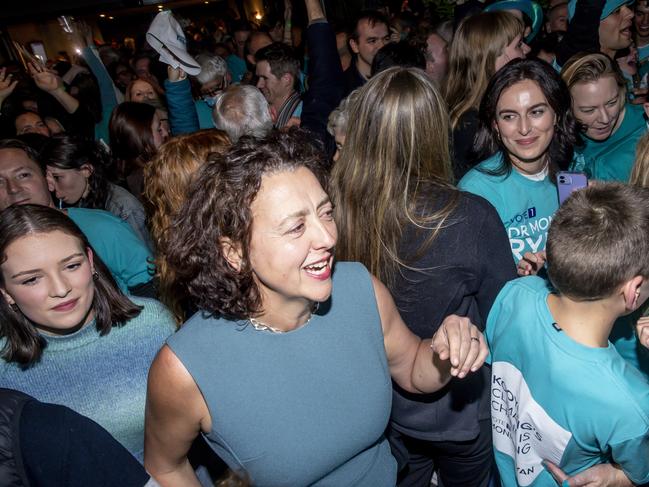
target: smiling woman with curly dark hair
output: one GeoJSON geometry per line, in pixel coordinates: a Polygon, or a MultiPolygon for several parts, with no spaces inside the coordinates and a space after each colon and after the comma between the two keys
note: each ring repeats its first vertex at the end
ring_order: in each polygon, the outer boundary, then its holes
{"type": "Polygon", "coordinates": [[[245,471],[254,485],[345,485],[351,483],[387,487],[396,484],[396,466],[384,435],[390,411],[391,378],[412,393],[436,391],[456,375],[463,376],[479,367],[488,353],[476,328],[464,318],[449,316],[433,338],[434,360],[430,343],[414,336],[404,325],[386,288],[359,263],[341,262],[333,266],[337,233],[332,204],[326,192],[321,151],[307,143],[309,133],[275,133],[263,140],[244,139],[223,155],[213,157],[193,185],[187,200],[175,219],[164,245],[169,264],[200,311],[184,324],[159,353],[149,373],[145,467],[163,485],[191,485],[197,481],[186,457],[190,444],[201,431],[214,451],[235,471],[245,471]],[[450,365],[450,349],[464,351],[454,355],[450,365]]]}

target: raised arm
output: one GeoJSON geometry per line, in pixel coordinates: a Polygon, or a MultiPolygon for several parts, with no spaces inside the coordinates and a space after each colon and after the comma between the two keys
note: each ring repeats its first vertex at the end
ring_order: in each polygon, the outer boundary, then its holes
{"type": "Polygon", "coordinates": [[[559,67],[563,66],[569,58],[578,53],[583,52],[597,52],[600,50],[599,39],[599,30],[600,18],[605,4],[605,0],[578,0],[576,4],[574,16],[569,23],[567,31],[557,47],[556,61],[559,67]]]}
{"type": "Polygon", "coordinates": [[[211,420],[208,409],[197,386],[189,373],[169,347],[165,345],[158,354],[152,364],[148,378],[145,424],[145,443],[144,464],[146,469],[162,487],[201,487],[188,458],[187,454],[193,441],[199,434],[201,430],[208,432],[211,428],[211,420]]]}
{"type": "Polygon", "coordinates": [[[292,42],[292,0],[284,0],[284,26],[283,37],[282,42],[292,47],[293,40],[292,42]]]}
{"type": "Polygon", "coordinates": [[[191,91],[191,85],[186,73],[180,68],[174,68],[167,66],[168,79],[164,83],[166,94],[171,131],[174,136],[183,134],[192,133],[200,129],[199,120],[191,91]]]}
{"type": "Polygon", "coordinates": [[[419,393],[432,393],[444,387],[452,377],[464,378],[468,373],[478,370],[489,352],[481,332],[467,319],[452,315],[445,319],[432,339],[421,340],[409,330],[401,318],[389,290],[376,278],[372,276],[372,280],[383,330],[385,348],[391,375],[400,387],[410,392],[419,393]]]}
{"type": "Polygon", "coordinates": [[[79,101],[71,95],[65,91],[61,78],[55,73],[40,66],[30,63],[29,66],[29,72],[38,88],[48,93],[59,102],[66,112],[70,114],[75,113],[79,106],[79,101]]]}
{"type": "Polygon", "coordinates": [[[305,0],[309,24],[306,31],[307,43],[309,47],[309,70],[308,74],[309,88],[303,97],[304,103],[301,118],[301,126],[316,133],[324,140],[330,137],[326,128],[329,115],[340,103],[344,89],[342,68],[336,46],[335,34],[326,19],[319,0],[305,0]]]}

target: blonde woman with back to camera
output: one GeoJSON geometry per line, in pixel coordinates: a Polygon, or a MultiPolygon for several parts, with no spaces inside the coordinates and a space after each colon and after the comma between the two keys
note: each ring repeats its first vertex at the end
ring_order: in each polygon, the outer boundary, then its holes
{"type": "MultiPolygon", "coordinates": [[[[448,136],[449,122],[443,98],[423,71],[418,69],[391,68],[374,77],[360,89],[346,107],[348,114],[346,139],[339,158],[332,170],[331,190],[339,232],[336,255],[343,260],[360,261],[388,287],[408,328],[421,338],[437,333],[447,313],[465,314],[475,323],[484,324],[492,303],[502,286],[516,275],[505,231],[494,208],[483,198],[458,191],[451,183],[452,178],[448,136]]],[[[401,468],[399,486],[429,486],[434,468],[444,485],[469,487],[487,486],[492,468],[491,426],[489,419],[489,369],[485,367],[464,379],[453,378],[444,389],[429,395],[412,394],[395,383],[393,389],[392,412],[388,436],[401,468]]]]}

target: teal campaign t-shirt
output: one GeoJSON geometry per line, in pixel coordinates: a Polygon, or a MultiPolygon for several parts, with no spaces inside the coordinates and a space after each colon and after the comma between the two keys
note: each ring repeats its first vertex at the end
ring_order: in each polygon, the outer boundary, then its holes
{"type": "Polygon", "coordinates": [[[549,292],[546,281],[535,275],[510,281],[498,295],[487,320],[486,333],[492,366],[491,403],[493,442],[497,464],[503,486],[556,487],[556,483],[541,461],[547,460],[556,464],[570,476],[600,463],[617,463],[634,484],[649,483],[649,382],[637,369],[626,362],[610,342],[606,348],[587,347],[571,339],[554,320],[546,303],[549,292]]]}
{"type": "Polygon", "coordinates": [[[618,129],[607,139],[602,141],[595,141],[584,136],[584,146],[575,146],[574,157],[570,167],[571,171],[585,172],[590,179],[628,183],[635,158],[636,147],[639,140],[647,131],[643,108],[639,105],[626,104],[624,118],[618,129]]]}
{"type": "Polygon", "coordinates": [[[496,209],[507,231],[512,252],[515,262],[520,261],[526,252],[538,252],[546,249],[547,233],[553,216],[559,205],[556,186],[551,182],[549,176],[540,181],[531,180],[523,176],[514,169],[508,175],[502,176],[489,175],[486,171],[495,171],[502,163],[502,154],[499,153],[482,162],[468,172],[458,183],[458,187],[462,190],[476,194],[488,200],[496,209]]]}

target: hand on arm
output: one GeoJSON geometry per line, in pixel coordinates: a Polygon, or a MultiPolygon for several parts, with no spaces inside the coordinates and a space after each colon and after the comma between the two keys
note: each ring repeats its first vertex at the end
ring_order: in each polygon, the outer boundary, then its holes
{"type": "Polygon", "coordinates": [[[212,428],[209,412],[202,396],[192,377],[169,347],[164,346],[158,354],[149,371],[145,422],[145,446],[144,463],[147,470],[162,487],[201,487],[187,458],[187,454],[193,441],[202,429],[206,431],[212,428]]]}
{"type": "Polygon", "coordinates": [[[38,88],[52,95],[63,107],[70,114],[74,113],[79,108],[79,101],[75,98],[65,91],[62,80],[55,72],[33,63],[29,63],[29,72],[38,88]]]}
{"type": "Polygon", "coordinates": [[[559,486],[580,487],[633,487],[633,484],[624,473],[619,466],[612,464],[600,464],[587,469],[571,477],[567,475],[558,467],[550,462],[545,461],[545,467],[552,475],[559,486]]]}
{"type": "Polygon", "coordinates": [[[454,376],[461,378],[471,371],[477,370],[482,364],[488,353],[484,339],[476,327],[467,319],[451,315],[446,318],[431,340],[422,340],[413,334],[404,323],[388,290],[377,278],[372,278],[383,331],[385,348],[392,377],[404,390],[417,393],[430,393],[441,389],[454,376]]]}
{"type": "Polygon", "coordinates": [[[536,253],[526,252],[523,257],[519,262],[517,266],[517,272],[519,276],[523,276],[536,275],[543,266],[544,266],[547,259],[545,251],[541,251],[536,253]]]}
{"type": "Polygon", "coordinates": [[[442,360],[449,360],[451,365],[450,374],[455,377],[464,378],[468,373],[477,371],[483,364],[489,352],[484,337],[477,327],[467,318],[454,315],[450,315],[445,318],[437,332],[433,335],[431,347],[434,353],[442,360]]]}

